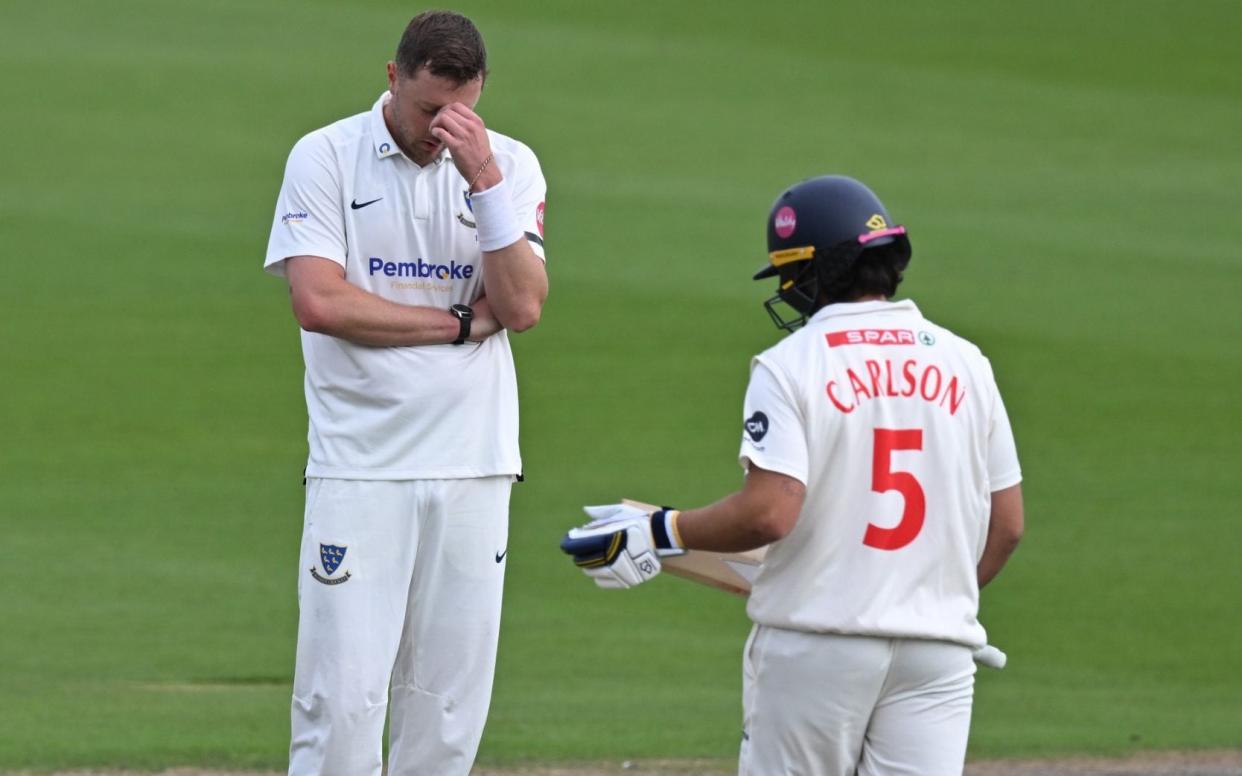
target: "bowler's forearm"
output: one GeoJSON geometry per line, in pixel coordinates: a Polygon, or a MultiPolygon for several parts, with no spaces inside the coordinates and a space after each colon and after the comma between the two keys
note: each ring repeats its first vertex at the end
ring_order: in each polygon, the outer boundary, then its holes
{"type": "Polygon", "coordinates": [[[483,269],[484,287],[493,312],[503,326],[512,331],[519,332],[530,328],[538,323],[548,292],[548,282],[543,262],[534,252],[524,237],[510,245],[495,251],[485,252],[483,256],[483,269]]]}
{"type": "Polygon", "coordinates": [[[293,312],[302,329],[312,332],[325,334],[358,344],[374,346],[410,346],[447,343],[456,340],[460,330],[460,322],[445,309],[400,304],[382,298],[346,281],[341,268],[328,260],[317,257],[293,257],[286,262],[293,312]]]}

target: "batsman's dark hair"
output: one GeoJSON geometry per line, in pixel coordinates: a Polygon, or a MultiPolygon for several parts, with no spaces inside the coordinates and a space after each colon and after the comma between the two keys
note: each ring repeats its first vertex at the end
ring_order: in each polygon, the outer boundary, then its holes
{"type": "Polygon", "coordinates": [[[821,306],[839,302],[850,302],[866,296],[878,295],[891,298],[902,281],[908,262],[892,244],[865,249],[849,268],[837,277],[821,279],[819,299],[821,306]]]}
{"type": "Polygon", "coordinates": [[[431,10],[419,14],[409,21],[396,50],[395,63],[400,76],[412,78],[422,66],[435,76],[449,79],[459,85],[487,75],[487,55],[481,33],[469,18],[456,12],[441,10],[431,10]]]}

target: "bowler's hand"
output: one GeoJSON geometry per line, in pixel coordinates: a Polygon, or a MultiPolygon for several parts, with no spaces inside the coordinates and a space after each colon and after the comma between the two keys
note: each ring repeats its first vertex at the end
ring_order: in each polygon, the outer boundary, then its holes
{"type": "Polygon", "coordinates": [[[473,314],[470,334],[467,340],[473,342],[480,342],[497,333],[503,328],[494,315],[486,296],[483,296],[474,301],[471,307],[473,314]]]}
{"type": "Polygon", "coordinates": [[[499,183],[503,177],[493,158],[484,167],[484,163],[492,154],[489,140],[484,122],[472,109],[461,103],[452,103],[441,108],[430,124],[430,133],[441,141],[450,152],[455,166],[468,183],[473,181],[472,192],[484,191],[499,183]]]}

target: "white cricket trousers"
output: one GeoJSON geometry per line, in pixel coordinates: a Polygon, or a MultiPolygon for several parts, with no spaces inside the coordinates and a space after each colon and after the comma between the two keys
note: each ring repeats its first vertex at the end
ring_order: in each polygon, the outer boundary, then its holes
{"type": "Polygon", "coordinates": [[[290,776],[380,776],[385,715],[390,706],[389,776],[467,776],[474,760],[488,712],[494,675],[508,534],[508,508],[512,476],[449,480],[379,481],[309,479],[298,581],[299,623],[291,718],[290,776]]]}
{"type": "Polygon", "coordinates": [[[972,706],[975,667],[969,647],[942,641],[819,634],[755,625],[747,642],[743,672],[744,733],[739,761],[739,776],[959,776],[963,772],[972,706]]]}

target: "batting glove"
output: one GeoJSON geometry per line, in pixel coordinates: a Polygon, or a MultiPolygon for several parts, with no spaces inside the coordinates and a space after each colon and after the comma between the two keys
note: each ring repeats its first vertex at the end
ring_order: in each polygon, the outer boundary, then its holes
{"type": "Polygon", "coordinates": [[[586,525],[570,530],[561,542],[561,549],[573,557],[574,562],[601,587],[613,589],[633,587],[658,575],[661,569],[660,557],[685,554],[675,528],[678,511],[667,507],[650,514],[625,504],[614,504],[601,506],[585,507],[584,511],[593,519],[586,525]]]}

